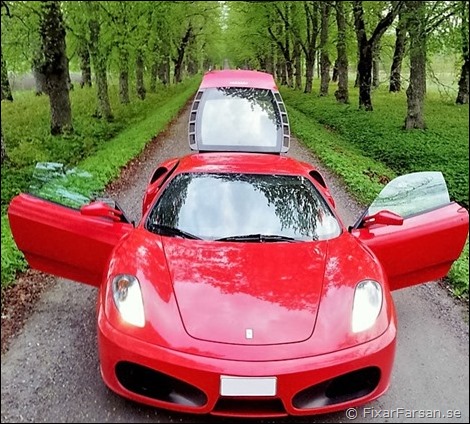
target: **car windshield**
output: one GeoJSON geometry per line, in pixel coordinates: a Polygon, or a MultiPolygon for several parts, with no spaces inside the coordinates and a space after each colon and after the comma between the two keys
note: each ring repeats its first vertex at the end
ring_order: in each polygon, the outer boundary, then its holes
{"type": "Polygon", "coordinates": [[[150,231],[166,235],[213,240],[228,239],[234,241],[291,241],[324,240],[338,236],[341,232],[339,224],[320,194],[309,180],[301,176],[245,174],[185,173],[177,176],[169,183],[150,213],[145,227],[150,231]]]}
{"type": "Polygon", "coordinates": [[[197,124],[201,143],[207,149],[213,146],[232,146],[236,147],[257,146],[261,144],[266,147],[275,148],[281,134],[281,124],[280,115],[272,91],[267,89],[231,87],[227,88],[208,88],[204,93],[201,104],[200,118],[197,124]]]}

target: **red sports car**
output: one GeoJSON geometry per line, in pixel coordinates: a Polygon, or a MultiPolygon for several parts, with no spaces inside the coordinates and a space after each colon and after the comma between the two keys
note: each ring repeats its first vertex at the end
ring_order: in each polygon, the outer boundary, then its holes
{"type": "Polygon", "coordinates": [[[396,316],[390,291],[443,277],[460,254],[468,234],[468,211],[450,200],[441,172],[425,172],[402,176],[390,182],[355,225],[347,229],[334,209],[334,202],[320,173],[310,165],[283,155],[289,145],[288,119],[279,94],[269,77],[261,73],[222,71],[207,76],[195,98],[189,126],[189,143],[198,152],[160,164],[151,177],[143,201],[143,217],[137,225],[128,221],[119,206],[97,200],[75,210],[25,193],[13,198],[8,213],[15,241],[33,268],[98,287],[98,336],[101,371],[105,384],[122,396],[152,406],[189,413],[255,417],[268,417],[325,413],[363,404],[383,395],[390,383],[396,343],[396,316]]]}

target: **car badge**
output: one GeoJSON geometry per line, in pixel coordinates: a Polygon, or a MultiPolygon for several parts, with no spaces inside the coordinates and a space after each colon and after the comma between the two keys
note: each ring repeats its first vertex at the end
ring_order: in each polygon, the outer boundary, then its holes
{"type": "Polygon", "coordinates": [[[245,335],[246,339],[253,339],[253,329],[248,328],[247,330],[246,328],[245,335]]]}

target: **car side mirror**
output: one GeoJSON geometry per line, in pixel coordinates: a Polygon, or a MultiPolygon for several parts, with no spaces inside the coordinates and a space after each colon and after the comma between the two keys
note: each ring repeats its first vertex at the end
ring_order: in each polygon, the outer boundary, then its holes
{"type": "Polygon", "coordinates": [[[80,212],[82,215],[109,218],[117,222],[121,221],[121,219],[123,212],[111,206],[103,201],[96,201],[89,204],[85,205],[80,208],[80,212]]]}
{"type": "Polygon", "coordinates": [[[403,225],[403,217],[393,212],[386,210],[382,210],[370,216],[365,216],[362,220],[361,227],[369,227],[376,224],[389,225],[403,225]]]}

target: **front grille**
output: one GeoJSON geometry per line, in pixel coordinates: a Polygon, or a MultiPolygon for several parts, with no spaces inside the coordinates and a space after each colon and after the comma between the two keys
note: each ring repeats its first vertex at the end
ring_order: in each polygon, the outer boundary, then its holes
{"type": "Polygon", "coordinates": [[[121,385],[131,392],[157,400],[185,406],[200,407],[204,406],[207,402],[207,396],[199,389],[183,381],[168,375],[140,365],[129,362],[119,362],[116,366],[115,370],[116,376],[121,385]]]}
{"type": "Polygon", "coordinates": [[[307,388],[296,394],[293,399],[293,407],[300,409],[305,409],[316,408],[345,402],[365,396],[371,393],[378,386],[380,379],[380,370],[376,367],[369,367],[345,374],[307,388]]]}
{"type": "Polygon", "coordinates": [[[232,416],[234,415],[242,417],[249,417],[253,418],[258,417],[282,417],[287,415],[284,407],[280,399],[266,399],[254,397],[252,398],[226,397],[221,397],[218,401],[212,413],[213,415],[226,416],[232,416]]]}

